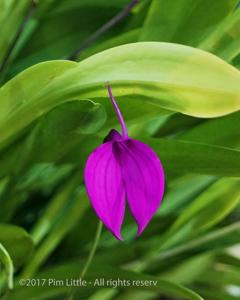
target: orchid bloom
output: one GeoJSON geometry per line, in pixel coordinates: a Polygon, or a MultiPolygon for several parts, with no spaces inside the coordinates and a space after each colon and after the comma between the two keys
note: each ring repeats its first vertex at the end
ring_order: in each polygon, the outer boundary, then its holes
{"type": "Polygon", "coordinates": [[[114,129],[110,131],[103,144],[96,148],[90,155],[87,161],[85,169],[85,182],[88,195],[94,209],[100,219],[116,238],[122,240],[120,232],[124,216],[126,203],[127,201],[130,211],[138,226],[137,237],[141,234],[160,205],[164,191],[164,173],[162,165],[159,159],[155,153],[149,146],[142,142],[129,137],[125,123],[119,108],[112,94],[110,86],[108,84],[108,93],[117,115],[122,129],[122,135],[114,129]]]}

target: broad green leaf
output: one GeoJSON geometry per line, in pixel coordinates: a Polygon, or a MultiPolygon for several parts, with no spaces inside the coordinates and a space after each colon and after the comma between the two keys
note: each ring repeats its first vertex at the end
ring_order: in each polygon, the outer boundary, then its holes
{"type": "Polygon", "coordinates": [[[207,174],[223,176],[238,177],[240,176],[240,151],[229,148],[225,148],[223,147],[179,140],[161,139],[142,137],[137,137],[135,138],[140,139],[154,149],[162,161],[166,176],[181,173],[188,173],[207,174]]]}
{"type": "Polygon", "coordinates": [[[13,288],[13,278],[14,270],[13,263],[10,256],[8,252],[0,242],[0,265],[2,268],[1,263],[5,266],[7,280],[8,288],[11,289],[13,288]]]}
{"type": "Polygon", "coordinates": [[[175,1],[157,0],[153,0],[151,5],[140,36],[140,41],[162,41],[179,43],[193,46],[197,46],[200,41],[206,37],[211,29],[217,27],[219,22],[232,11],[235,6],[236,6],[237,0],[221,0],[217,1],[201,0],[181,0],[175,1]]]}
{"type": "Polygon", "coordinates": [[[12,260],[15,267],[16,268],[20,266],[26,262],[30,257],[32,253],[33,249],[33,244],[32,240],[30,236],[25,230],[20,227],[9,224],[0,223],[0,243],[2,244],[9,254],[12,260]]]}
{"type": "MultiPolygon", "coordinates": [[[[240,72],[213,55],[193,48],[173,44],[149,42],[143,43],[130,44],[110,49],[95,55],[77,64],[68,62],[50,62],[37,65],[23,72],[0,89],[2,108],[0,115],[0,131],[2,144],[15,135],[32,122],[58,104],[75,99],[90,99],[95,100],[100,98],[109,102],[106,88],[102,86],[104,82],[109,81],[113,87],[113,91],[116,97],[125,96],[125,109],[129,105],[127,101],[132,94],[136,96],[139,104],[143,103],[146,110],[150,107],[156,106],[155,113],[162,108],[200,117],[214,117],[224,115],[239,110],[240,106],[240,89],[239,84],[240,72]],[[53,76],[51,71],[53,66],[60,68],[58,77],[56,68],[53,76]],[[41,70],[42,80],[38,80],[38,74],[41,70]],[[65,66],[65,72],[62,71],[65,66]]],[[[139,115],[135,105],[134,110],[135,116],[139,115]]],[[[120,101],[120,107],[124,106],[120,101]]]]}
{"type": "Polygon", "coordinates": [[[179,139],[207,144],[211,144],[234,148],[236,147],[239,148],[240,142],[239,131],[240,113],[238,112],[233,114],[223,117],[210,120],[190,129],[178,137],[179,139]]]}

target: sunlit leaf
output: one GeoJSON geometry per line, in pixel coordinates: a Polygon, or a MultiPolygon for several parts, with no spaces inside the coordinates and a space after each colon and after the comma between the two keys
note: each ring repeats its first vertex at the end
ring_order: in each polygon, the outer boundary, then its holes
{"type": "MultiPolygon", "coordinates": [[[[60,103],[74,99],[84,99],[107,98],[106,88],[102,84],[107,81],[111,82],[115,96],[125,96],[124,104],[127,106],[129,94],[138,95],[139,105],[144,104],[146,110],[149,105],[159,107],[159,113],[161,108],[168,109],[199,117],[214,117],[227,114],[240,109],[239,86],[240,72],[211,54],[185,46],[162,43],[137,43],[117,47],[95,55],[77,64],[68,62],[53,62],[37,65],[25,71],[4,86],[0,91],[2,106],[0,117],[0,123],[1,143],[12,137],[36,119],[60,103]],[[21,85],[21,93],[19,88],[15,89],[21,85]],[[144,71],[148,68],[149,72],[144,71]]],[[[136,116],[138,111],[134,106],[136,116]]]]}

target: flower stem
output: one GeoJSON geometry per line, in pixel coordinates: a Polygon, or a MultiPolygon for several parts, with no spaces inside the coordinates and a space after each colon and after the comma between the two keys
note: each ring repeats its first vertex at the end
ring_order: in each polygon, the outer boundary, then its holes
{"type": "Polygon", "coordinates": [[[123,117],[119,108],[116,102],[112,93],[110,85],[108,85],[108,90],[109,96],[116,112],[118,118],[121,125],[122,131],[122,135],[124,139],[128,138],[128,134],[125,122],[124,121],[123,117]]]}
{"type": "Polygon", "coordinates": [[[83,278],[88,270],[96,252],[97,248],[100,238],[102,230],[103,225],[101,221],[99,221],[95,236],[93,244],[91,249],[86,263],[80,275],[81,278],[83,278]]]}
{"type": "MultiPolygon", "coordinates": [[[[87,272],[93,259],[96,252],[97,248],[100,238],[102,230],[103,225],[101,221],[99,221],[98,225],[94,239],[92,246],[90,251],[86,262],[79,276],[82,280],[83,279],[87,272]]],[[[70,300],[72,300],[75,298],[73,298],[76,292],[76,289],[70,291],[69,297],[66,299],[70,300]]]]}

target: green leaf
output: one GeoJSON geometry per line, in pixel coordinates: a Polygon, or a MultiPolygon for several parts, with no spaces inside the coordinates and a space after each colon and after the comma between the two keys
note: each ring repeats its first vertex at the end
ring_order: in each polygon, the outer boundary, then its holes
{"type": "MultiPolygon", "coordinates": [[[[47,7],[47,14],[46,12],[39,16],[39,11],[46,1],[42,1],[39,3],[38,14],[33,19],[35,27],[32,33],[25,42],[10,71],[10,77],[19,72],[34,64],[44,61],[55,59],[64,59],[68,57],[70,53],[78,49],[80,44],[101,26],[116,14],[120,8],[116,7],[119,5],[110,4],[103,1],[93,4],[94,3],[80,1],[79,3],[75,1],[71,3],[68,1],[61,1],[57,4],[53,3],[51,8],[47,7]],[[108,9],[104,9],[106,5],[108,5],[108,9]],[[99,10],[101,10],[101,14],[99,14],[99,10]]],[[[31,26],[28,22],[26,26],[31,26]]]]}
{"type": "Polygon", "coordinates": [[[0,242],[0,259],[3,264],[4,265],[6,270],[6,274],[8,286],[9,289],[12,289],[13,287],[13,278],[14,270],[13,263],[10,256],[8,252],[0,242]]]}
{"type": "Polygon", "coordinates": [[[3,22],[4,18],[6,18],[6,17],[10,12],[13,7],[15,0],[2,0],[0,3],[0,23],[3,22]]]}
{"type": "Polygon", "coordinates": [[[233,114],[219,118],[209,120],[197,126],[190,129],[178,137],[179,139],[207,144],[211,144],[234,148],[236,147],[239,148],[240,144],[239,128],[238,128],[240,120],[240,113],[238,112],[233,114]]]}
{"type": "Polygon", "coordinates": [[[3,6],[1,12],[0,17],[0,29],[1,27],[0,34],[0,64],[2,63],[3,59],[5,56],[14,39],[18,29],[25,16],[25,15],[31,4],[31,0],[13,1],[10,0],[8,4],[6,4],[6,1],[1,1],[3,6]]]}
{"type": "MultiPolygon", "coordinates": [[[[239,258],[236,256],[230,254],[226,252],[227,253],[223,252],[221,252],[217,254],[217,262],[224,265],[236,267],[240,269],[240,258],[239,258]]],[[[237,246],[238,248],[238,245],[237,246]]]]}
{"type": "Polygon", "coordinates": [[[240,37],[239,33],[240,19],[240,10],[236,9],[235,11],[223,20],[216,29],[200,43],[199,48],[212,52],[219,56],[225,60],[230,61],[237,57],[240,52],[240,37]]]}
{"type": "Polygon", "coordinates": [[[235,268],[227,268],[223,266],[220,265],[219,268],[215,267],[215,269],[206,271],[203,277],[198,279],[198,281],[203,283],[207,283],[211,280],[214,285],[224,286],[225,285],[231,285],[240,286],[240,282],[239,269],[235,268]],[[223,269],[220,268],[223,267],[223,269]]]}
{"type": "Polygon", "coordinates": [[[206,37],[211,29],[217,27],[219,22],[232,11],[235,6],[236,6],[237,0],[222,0],[218,1],[200,0],[181,0],[175,1],[153,0],[143,27],[140,39],[142,41],[162,41],[179,43],[193,46],[197,46],[200,41],[206,37]]]}
{"type": "Polygon", "coordinates": [[[211,184],[217,179],[211,176],[201,175],[194,175],[196,176],[190,175],[186,175],[171,181],[167,183],[167,189],[164,196],[163,202],[161,206],[155,215],[158,216],[162,216],[178,212],[181,207],[198,195],[203,191],[211,184]]]}
{"type": "Polygon", "coordinates": [[[12,170],[14,169],[14,175],[17,176],[21,173],[21,177],[34,163],[54,163],[58,161],[75,147],[78,148],[79,154],[81,148],[81,158],[82,156],[82,145],[86,144],[84,149],[87,149],[87,135],[95,132],[102,126],[106,119],[106,114],[102,105],[94,103],[90,101],[71,101],[58,106],[39,119],[37,124],[32,128],[29,136],[18,141],[17,141],[8,147],[0,154],[0,158],[2,162],[0,176],[8,176],[9,174],[13,174],[12,170]],[[19,160],[19,156],[21,153],[21,160],[19,160]]]}
{"type": "Polygon", "coordinates": [[[38,248],[32,259],[22,272],[22,276],[29,278],[33,276],[38,268],[42,265],[59,244],[65,236],[79,221],[79,220],[89,206],[89,201],[86,195],[85,190],[82,185],[79,188],[79,176],[77,175],[72,183],[66,185],[63,190],[59,191],[64,195],[57,194],[50,203],[45,213],[36,225],[36,226],[33,230],[33,236],[35,241],[38,242],[47,234],[47,235],[42,244],[38,248]],[[49,224],[49,217],[54,217],[51,219],[49,224]]]}
{"type": "Polygon", "coordinates": [[[165,279],[180,284],[188,284],[188,285],[198,280],[198,278],[205,278],[205,274],[211,265],[213,260],[213,255],[208,253],[204,253],[196,256],[191,257],[182,261],[179,261],[174,267],[170,268],[165,271],[161,272],[160,276],[165,279]]]}
{"type": "MultiPolygon", "coordinates": [[[[107,279],[113,279],[117,280],[118,278],[123,280],[124,279],[133,281],[134,280],[156,280],[157,284],[155,287],[151,286],[152,287],[143,286],[142,289],[145,290],[155,291],[160,294],[167,295],[175,297],[180,297],[184,299],[204,299],[192,291],[182,286],[166,280],[160,279],[157,277],[145,274],[141,274],[131,271],[120,269],[116,270],[116,269],[110,267],[106,267],[103,273],[103,277],[107,279]]],[[[92,269],[88,272],[91,273],[85,277],[94,279],[99,277],[100,272],[96,268],[92,269]]],[[[126,289],[135,289],[131,286],[126,289]]],[[[140,288],[138,286],[136,289],[140,288]]]]}
{"type": "MultiPolygon", "coordinates": [[[[23,72],[0,89],[2,107],[0,115],[0,123],[1,145],[15,135],[32,122],[58,104],[75,99],[105,99],[109,102],[107,92],[103,85],[104,81],[109,81],[112,85],[115,96],[125,96],[125,109],[130,105],[127,101],[132,94],[137,96],[139,107],[144,102],[144,109],[155,106],[155,112],[161,112],[161,108],[168,109],[199,117],[214,117],[230,113],[240,109],[240,89],[239,84],[240,72],[218,58],[200,50],[180,45],[150,42],[125,45],[110,49],[95,55],[77,64],[69,62],[50,62],[37,65],[23,72]]],[[[135,105],[134,110],[135,116],[139,115],[135,105]]]]}
{"type": "MultiPolygon", "coordinates": [[[[207,145],[200,143],[191,142],[179,140],[150,138],[144,136],[132,135],[133,138],[141,140],[150,146],[158,155],[162,162],[165,172],[166,177],[171,179],[182,174],[197,174],[214,175],[232,177],[240,177],[240,153],[238,150],[214,145],[207,145]],[[218,164],[220,160],[222,164],[218,164]]],[[[94,135],[89,137],[89,141],[83,140],[84,145],[86,145],[86,148],[82,149],[83,153],[80,158],[79,153],[79,146],[62,159],[62,162],[66,164],[82,164],[82,159],[87,157],[95,148],[98,145],[93,142],[96,138],[98,143],[102,141],[99,137],[94,135]]],[[[195,179],[189,181],[194,184],[195,179]]],[[[191,194],[190,189],[189,192],[191,194]]]]}
{"type": "Polygon", "coordinates": [[[223,147],[185,141],[166,139],[161,139],[142,137],[135,137],[140,139],[154,149],[162,161],[166,176],[182,173],[188,173],[207,174],[223,176],[238,177],[240,176],[240,151],[229,148],[225,148],[223,147]]]}
{"type": "Polygon", "coordinates": [[[80,145],[84,145],[84,136],[95,132],[100,129],[106,119],[106,113],[102,106],[89,101],[71,101],[58,106],[41,118],[31,133],[26,145],[29,150],[24,155],[28,157],[24,162],[25,165],[27,160],[28,163],[45,162],[55,162],[62,158],[66,154],[77,144],[79,145],[79,153],[80,151],[80,145]]]}
{"type": "Polygon", "coordinates": [[[110,7],[114,7],[119,9],[128,4],[129,2],[129,0],[120,0],[108,3],[110,2],[106,0],[84,0],[78,1],[72,0],[68,0],[66,1],[62,1],[55,7],[54,14],[58,14],[69,10],[75,10],[80,8],[81,9],[85,7],[85,6],[93,8],[94,7],[99,6],[105,9],[110,7]]]}
{"type": "MultiPolygon", "coordinates": [[[[0,120],[7,118],[12,114],[14,110],[18,110],[19,108],[26,105],[28,106],[32,99],[33,94],[35,94],[42,88],[47,86],[55,77],[60,75],[66,71],[76,66],[76,63],[68,61],[58,61],[56,62],[48,62],[41,64],[36,65],[33,69],[28,69],[28,71],[24,72],[17,76],[9,82],[10,84],[6,84],[0,89],[0,93],[4,94],[5,102],[4,100],[1,104],[3,115],[0,111],[0,120]]],[[[38,110],[35,118],[42,115],[43,112],[38,110]]],[[[19,119],[18,122],[22,122],[19,119]]]]}
{"type": "Polygon", "coordinates": [[[205,299],[216,300],[238,300],[239,297],[238,296],[236,297],[221,289],[216,289],[216,287],[211,288],[207,287],[201,287],[201,291],[205,298],[205,299]]]}
{"type": "Polygon", "coordinates": [[[181,133],[191,129],[198,125],[198,124],[203,122],[203,119],[192,117],[185,115],[174,113],[176,114],[171,115],[161,124],[160,124],[159,128],[155,130],[154,135],[154,137],[160,137],[181,135],[181,133]]]}
{"type": "Polygon", "coordinates": [[[199,237],[193,239],[180,245],[163,251],[159,251],[155,250],[156,256],[152,256],[152,257],[147,264],[153,263],[154,261],[163,260],[169,259],[170,257],[179,256],[183,253],[189,257],[189,255],[198,253],[202,253],[206,251],[214,251],[217,249],[221,249],[239,242],[238,241],[240,236],[240,222],[236,222],[229,225],[212,231],[199,237]]]}
{"type": "Polygon", "coordinates": [[[177,219],[166,233],[166,236],[171,240],[176,232],[184,229],[184,225],[188,227],[188,231],[195,233],[199,231],[205,230],[214,225],[220,221],[233,210],[240,201],[239,188],[239,180],[229,179],[224,178],[217,181],[213,184],[195,199],[183,212],[177,219]]]}
{"type": "Polygon", "coordinates": [[[164,234],[161,240],[161,244],[160,248],[163,249],[169,248],[176,244],[183,243],[186,239],[202,232],[212,227],[218,223],[234,210],[233,209],[240,203],[239,188],[239,180],[222,178],[211,185],[185,208],[176,220],[164,234]]]}
{"type": "Polygon", "coordinates": [[[28,260],[32,253],[33,249],[33,243],[31,238],[27,232],[23,229],[20,227],[8,224],[1,223],[0,226],[0,243],[2,244],[9,254],[12,260],[15,267],[16,268],[22,265],[28,260]]]}
{"type": "MultiPolygon", "coordinates": [[[[66,181],[66,182],[49,202],[45,210],[40,219],[36,222],[31,231],[31,235],[35,244],[39,244],[48,233],[54,228],[55,224],[59,221],[59,216],[64,217],[64,213],[66,212],[66,207],[68,199],[70,198],[74,191],[81,181],[81,177],[77,176],[73,177],[66,181]]],[[[84,199],[82,204],[84,207],[84,199]]]]}

